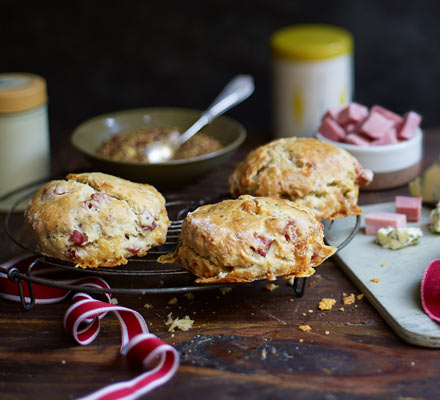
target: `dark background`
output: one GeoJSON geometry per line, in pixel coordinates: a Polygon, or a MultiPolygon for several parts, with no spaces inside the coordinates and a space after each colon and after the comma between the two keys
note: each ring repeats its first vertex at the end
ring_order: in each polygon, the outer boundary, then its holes
{"type": "Polygon", "coordinates": [[[47,78],[50,101],[50,121],[53,134],[67,134],[78,124],[91,116],[122,109],[152,106],[181,106],[201,109],[206,107],[228,80],[237,73],[251,73],[256,79],[256,91],[251,99],[229,112],[253,132],[268,132],[271,128],[270,54],[268,48],[268,38],[275,29],[288,25],[306,22],[321,22],[339,25],[351,31],[355,39],[355,100],[369,106],[378,103],[400,113],[415,109],[422,114],[424,128],[440,125],[440,114],[438,110],[440,59],[440,2],[433,0],[403,1],[369,0],[297,1],[275,0],[243,1],[237,0],[157,1],[38,1],[0,0],[1,72],[25,71],[39,74],[47,78]]]}

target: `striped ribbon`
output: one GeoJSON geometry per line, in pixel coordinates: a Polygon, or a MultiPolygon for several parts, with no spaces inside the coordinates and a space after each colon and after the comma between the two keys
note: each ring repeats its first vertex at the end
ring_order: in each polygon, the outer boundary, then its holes
{"type": "MultiPolygon", "coordinates": [[[[72,298],[73,303],[66,312],[64,320],[65,329],[80,345],[86,345],[90,343],[98,336],[100,329],[100,320],[109,312],[113,312],[121,324],[122,342],[120,351],[124,355],[134,360],[146,368],[154,366],[146,372],[131,380],[113,384],[103,388],[87,396],[81,398],[81,400],[129,400],[137,398],[165,383],[173,377],[179,365],[179,355],[173,347],[163,342],[157,337],[149,332],[145,321],[139,313],[131,309],[110,303],[111,294],[105,293],[109,302],[100,301],[93,298],[87,294],[78,292],[72,298]]],[[[68,290],[32,283],[36,304],[46,304],[58,302],[66,298],[69,294],[68,290]]],[[[7,273],[0,272],[0,297],[10,300],[20,302],[20,297],[18,284],[9,279],[7,273]]],[[[0,266],[4,270],[9,271],[13,268],[17,268],[20,272],[25,273],[30,263],[35,259],[35,255],[23,255],[14,258],[0,266]]],[[[59,282],[77,286],[99,287],[108,289],[109,285],[102,279],[98,277],[86,277],[78,279],[60,280],[59,282]]],[[[38,265],[34,269],[36,275],[46,274],[60,269],[38,265]]],[[[27,287],[23,286],[26,301],[30,302],[30,296],[27,287]]]]}

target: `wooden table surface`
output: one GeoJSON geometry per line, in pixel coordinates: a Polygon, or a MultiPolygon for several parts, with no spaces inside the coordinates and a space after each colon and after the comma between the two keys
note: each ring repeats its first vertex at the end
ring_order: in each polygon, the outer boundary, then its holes
{"type": "MultiPolygon", "coordinates": [[[[152,333],[177,348],[181,356],[181,365],[173,380],[144,397],[152,399],[244,398],[249,399],[389,399],[440,398],[440,351],[409,345],[396,336],[365,298],[340,311],[342,293],[360,293],[331,259],[320,266],[308,283],[303,298],[294,298],[291,287],[281,280],[277,289],[272,291],[265,290],[266,282],[236,287],[224,294],[217,290],[194,293],[194,300],[181,295],[116,295],[119,304],[135,309],[144,316],[152,333]],[[190,316],[195,322],[191,330],[171,333],[165,323],[170,312],[176,317],[190,316]],[[318,311],[318,301],[324,297],[332,297],[338,300],[332,311],[318,311]],[[305,334],[297,328],[303,324],[309,324],[313,331],[305,334]],[[169,304],[171,297],[177,297],[177,303],[169,304]],[[144,308],[148,302],[153,308],[144,308]]],[[[109,316],[103,320],[100,336],[89,346],[79,346],[63,330],[63,315],[70,303],[69,299],[54,305],[37,305],[30,312],[23,311],[20,305],[0,299],[0,399],[71,399],[88,394],[108,384],[132,378],[141,372],[137,366],[132,365],[119,354],[120,328],[116,318],[109,316]]],[[[174,191],[178,194],[197,198],[227,192],[227,178],[235,164],[252,148],[269,140],[263,135],[249,135],[248,140],[228,164],[197,183],[174,191]]],[[[66,137],[54,142],[54,172],[66,171],[88,166],[87,162],[67,144],[66,137]]],[[[440,131],[430,130],[425,135],[425,166],[433,162],[440,151],[440,131]]],[[[393,200],[396,194],[407,194],[407,187],[394,190],[361,193],[359,204],[393,200]]],[[[4,261],[21,251],[8,240],[2,228],[0,236],[0,261],[4,261]]],[[[1,214],[0,221],[3,228],[5,216],[1,214]]]]}

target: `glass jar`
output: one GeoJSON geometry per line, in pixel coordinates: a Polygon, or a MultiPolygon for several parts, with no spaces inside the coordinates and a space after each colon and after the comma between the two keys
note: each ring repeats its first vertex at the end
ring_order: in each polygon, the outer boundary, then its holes
{"type": "MultiPolygon", "coordinates": [[[[47,177],[50,171],[50,142],[48,122],[46,81],[41,77],[33,74],[23,73],[1,73],[0,78],[0,196],[28,183],[47,177]]],[[[8,211],[11,203],[5,202],[0,202],[0,211],[8,211]]]]}
{"type": "Polygon", "coordinates": [[[320,120],[327,109],[337,105],[344,106],[351,101],[353,94],[353,39],[351,34],[344,29],[330,25],[314,24],[305,24],[283,28],[273,33],[270,40],[273,62],[273,112],[275,133],[275,137],[306,136],[314,136],[319,126],[320,120]]]}

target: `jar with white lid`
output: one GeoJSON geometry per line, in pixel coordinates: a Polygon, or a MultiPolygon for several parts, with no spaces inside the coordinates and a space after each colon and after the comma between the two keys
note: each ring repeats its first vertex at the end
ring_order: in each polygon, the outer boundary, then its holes
{"type": "Polygon", "coordinates": [[[273,67],[273,112],[276,137],[304,136],[313,137],[318,129],[321,117],[331,107],[339,105],[344,106],[351,101],[353,94],[353,39],[351,34],[344,29],[334,26],[322,24],[302,24],[283,28],[273,33],[270,39],[273,67]]]}
{"type": "MultiPolygon", "coordinates": [[[[46,81],[40,76],[27,73],[0,73],[0,196],[22,186],[48,176],[50,171],[50,141],[48,124],[47,97],[46,81]]],[[[8,211],[11,202],[0,202],[0,211],[8,211]]]]}

